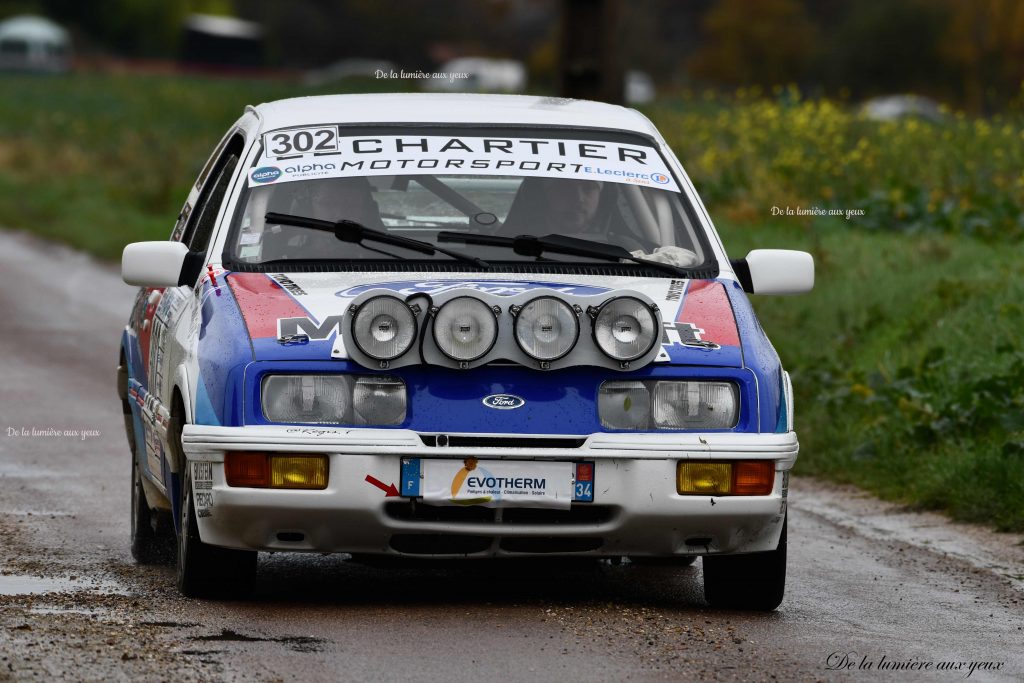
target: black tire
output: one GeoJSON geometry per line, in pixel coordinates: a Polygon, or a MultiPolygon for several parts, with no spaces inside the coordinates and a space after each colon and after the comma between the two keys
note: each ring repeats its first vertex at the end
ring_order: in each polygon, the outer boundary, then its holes
{"type": "MultiPolygon", "coordinates": [[[[179,462],[183,463],[180,515],[180,527],[177,539],[176,583],[180,592],[187,597],[215,598],[230,598],[243,597],[251,592],[255,579],[257,564],[257,552],[223,548],[203,543],[200,538],[196,514],[192,495],[191,470],[183,456],[179,462]]],[[[180,419],[172,418],[172,442],[180,453],[180,419]]]]}
{"type": "Polygon", "coordinates": [[[145,565],[169,563],[173,555],[173,534],[167,522],[163,518],[165,514],[151,509],[147,502],[135,453],[132,448],[131,530],[131,554],[137,563],[145,565]]]}
{"type": "Polygon", "coordinates": [[[706,601],[713,607],[718,608],[771,611],[777,608],[782,601],[785,589],[787,536],[788,518],[784,522],[778,547],[772,551],[739,555],[712,555],[703,557],[704,589],[706,601]]]}

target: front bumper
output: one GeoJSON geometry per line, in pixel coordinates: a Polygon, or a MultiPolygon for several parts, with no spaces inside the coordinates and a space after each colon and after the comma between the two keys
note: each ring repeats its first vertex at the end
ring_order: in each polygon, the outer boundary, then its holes
{"type": "MultiPolygon", "coordinates": [[[[340,552],[444,557],[553,555],[662,556],[768,551],[776,548],[785,514],[789,471],[798,456],[796,433],[770,434],[593,434],[579,448],[487,447],[428,447],[415,431],[303,427],[218,427],[186,425],[182,443],[190,463],[211,462],[212,482],[202,483],[205,507],[198,520],[202,541],[224,547],[285,551],[340,552]],[[426,458],[541,459],[594,462],[595,502],[573,504],[571,511],[513,511],[423,506],[406,498],[390,497],[367,481],[367,475],[386,483],[397,483],[402,456],[426,458]],[[230,450],[327,453],[330,460],[329,483],[325,490],[311,491],[228,487],[223,472],[224,453],[230,450]],[[777,464],[773,493],[765,496],[681,496],[676,493],[676,466],[680,460],[771,459],[777,464]]],[[[529,437],[506,435],[520,444],[529,437]]]]}

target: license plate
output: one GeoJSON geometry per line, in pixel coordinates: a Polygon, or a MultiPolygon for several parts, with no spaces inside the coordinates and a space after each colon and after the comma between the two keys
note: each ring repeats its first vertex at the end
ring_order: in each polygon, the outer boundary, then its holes
{"type": "Polygon", "coordinates": [[[401,466],[401,484],[400,495],[407,497],[420,497],[426,504],[497,507],[531,507],[568,509],[572,502],[594,502],[594,464],[567,462],[460,459],[435,459],[403,458],[401,466]]]}

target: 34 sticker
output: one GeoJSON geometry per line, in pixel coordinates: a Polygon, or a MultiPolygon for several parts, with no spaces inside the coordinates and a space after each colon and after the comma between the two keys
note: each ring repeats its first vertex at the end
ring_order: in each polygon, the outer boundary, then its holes
{"type": "Polygon", "coordinates": [[[271,132],[264,134],[264,141],[265,157],[277,159],[298,157],[310,154],[334,154],[338,152],[338,131],[336,127],[317,127],[315,128],[305,128],[271,132]]]}

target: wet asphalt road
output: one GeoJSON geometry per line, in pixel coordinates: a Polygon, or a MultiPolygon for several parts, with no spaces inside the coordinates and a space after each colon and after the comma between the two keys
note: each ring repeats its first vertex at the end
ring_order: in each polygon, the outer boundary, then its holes
{"type": "Polygon", "coordinates": [[[71,251],[0,231],[0,680],[410,680],[478,681],[483,679],[575,681],[660,680],[965,680],[1021,680],[1024,676],[1024,554],[1020,536],[997,535],[904,512],[850,492],[797,478],[791,490],[789,577],[785,602],[776,613],[714,612],[703,603],[700,568],[671,569],[597,563],[576,565],[486,563],[368,567],[336,556],[262,555],[256,596],[241,602],[184,600],[175,592],[172,567],[135,567],[128,551],[130,463],[113,382],[118,340],[134,294],[112,270],[71,251]],[[879,668],[894,661],[933,669],[895,672],[879,668]],[[839,670],[847,653],[853,669],[839,670]],[[935,670],[948,661],[959,670],[935,670]]]}

